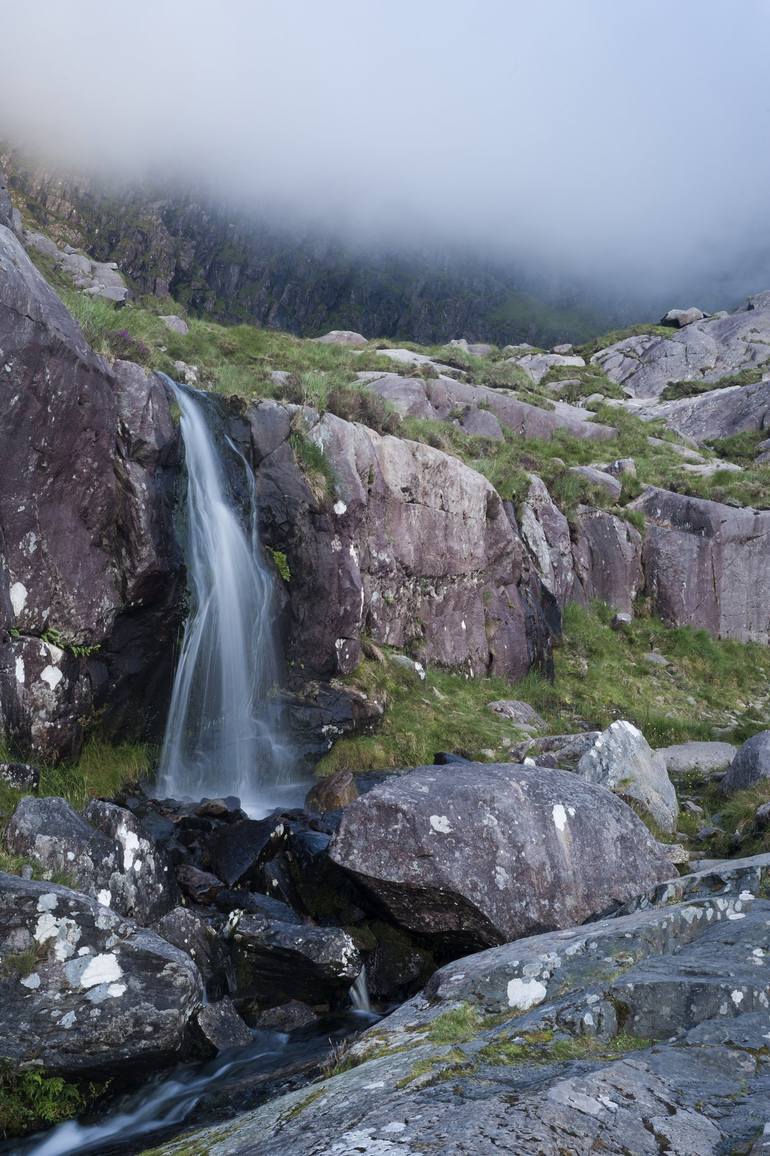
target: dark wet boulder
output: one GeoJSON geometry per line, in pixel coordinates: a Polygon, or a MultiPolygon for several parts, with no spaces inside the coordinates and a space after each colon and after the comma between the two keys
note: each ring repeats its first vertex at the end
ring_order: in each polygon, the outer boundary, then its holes
{"type": "MultiPolygon", "coordinates": [[[[151,926],[152,930],[159,936],[190,956],[198,968],[204,981],[208,998],[217,999],[228,991],[229,954],[224,941],[213,922],[187,906],[174,908],[151,926]]],[[[216,921],[221,924],[224,920],[221,914],[216,921]]]]}
{"type": "Polygon", "coordinates": [[[172,1061],[183,1054],[188,1023],[201,1003],[204,990],[198,970],[189,956],[151,932],[122,917],[87,896],[55,884],[29,881],[1,874],[0,889],[0,1059],[22,1067],[37,1067],[56,1074],[103,1076],[172,1061]]]}
{"type": "Polygon", "coordinates": [[[232,919],[233,954],[236,976],[236,993],[239,998],[253,999],[263,1006],[272,1006],[290,1000],[298,1000],[315,1004],[342,998],[348,991],[361,970],[362,959],[351,937],[342,929],[284,923],[253,915],[244,915],[238,920],[232,919]]]}
{"type": "Polygon", "coordinates": [[[216,1053],[246,1046],[252,1042],[253,1035],[229,998],[224,998],[214,1003],[208,1003],[197,1012],[195,1024],[207,1048],[216,1053]]]}
{"type": "Polygon", "coordinates": [[[212,873],[200,869],[189,863],[184,863],[176,867],[176,877],[182,892],[196,903],[203,904],[214,903],[219,895],[225,888],[224,882],[212,873]]]}
{"type": "Polygon", "coordinates": [[[770,731],[763,731],[747,740],[738,750],[720,785],[721,791],[726,795],[755,786],[762,781],[770,779],[770,731]]]}
{"type": "Polygon", "coordinates": [[[74,885],[104,905],[143,924],[152,922],[173,906],[176,900],[176,888],[167,861],[142,831],[135,817],[125,809],[97,800],[89,804],[85,817],[78,814],[64,799],[57,797],[24,797],[18,804],[6,828],[4,839],[7,849],[36,863],[46,874],[63,876],[73,881],[74,885]]]}
{"type": "Polygon", "coordinates": [[[261,863],[274,857],[285,841],[287,830],[286,823],[279,814],[259,820],[244,819],[220,828],[214,837],[211,853],[213,871],[230,887],[253,876],[261,863]]]}
{"type": "Polygon", "coordinates": [[[474,765],[453,767],[450,773],[435,767],[423,767],[390,779],[346,808],[329,855],[379,901],[398,925],[432,941],[451,947],[488,945],[575,923],[607,910],[670,875],[673,870],[640,820],[626,804],[605,789],[566,773],[516,765],[474,765]]]}
{"type": "Polygon", "coordinates": [[[238,911],[261,916],[281,922],[296,923],[301,923],[302,919],[285,903],[268,895],[243,889],[228,889],[219,890],[214,900],[215,904],[220,911],[229,914],[234,911],[238,911]]]}
{"type": "Polygon", "coordinates": [[[343,808],[356,799],[359,793],[353,774],[348,770],[343,769],[317,781],[307,794],[306,803],[308,810],[321,812],[334,811],[343,808]]]}

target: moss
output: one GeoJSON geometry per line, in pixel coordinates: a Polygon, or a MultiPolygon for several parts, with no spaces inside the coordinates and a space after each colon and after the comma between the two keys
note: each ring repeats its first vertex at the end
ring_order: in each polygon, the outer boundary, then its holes
{"type": "Polygon", "coordinates": [[[535,1032],[497,1038],[480,1050],[477,1057],[480,1062],[494,1066],[559,1063],[574,1060],[611,1060],[635,1050],[640,1050],[651,1046],[652,1040],[623,1033],[609,1040],[586,1036],[555,1038],[551,1032],[535,1032]]]}
{"type": "Polygon", "coordinates": [[[730,387],[754,384],[760,381],[766,371],[766,366],[753,366],[734,374],[727,375],[716,381],[708,382],[701,380],[670,381],[659,397],[663,401],[675,400],[686,397],[691,397],[730,387]]]}
{"type": "Polygon", "coordinates": [[[282,1117],[283,1123],[287,1123],[299,1116],[304,1112],[323,1095],[323,1089],[316,1089],[311,1092],[301,1100],[294,1104],[282,1117]]]}
{"type": "Polygon", "coordinates": [[[333,470],[321,447],[314,442],[301,429],[294,429],[290,435],[289,440],[297,461],[303,471],[314,494],[319,501],[325,501],[334,493],[335,485],[335,478],[333,470]]]}
{"type": "Polygon", "coordinates": [[[49,1127],[75,1116],[105,1091],[106,1084],[83,1084],[77,1085],[57,1076],[49,1076],[37,1071],[19,1071],[7,1064],[0,1067],[0,1135],[7,1139],[21,1136],[40,1129],[49,1127]]]}
{"type": "Polygon", "coordinates": [[[291,572],[286,554],[280,550],[274,549],[268,547],[267,549],[281,578],[288,584],[291,580],[291,572]]]}
{"type": "Polygon", "coordinates": [[[454,1044],[468,1041],[478,1034],[484,1019],[476,1006],[465,1003],[438,1016],[430,1022],[426,1036],[431,1042],[439,1044],[454,1044]]]}

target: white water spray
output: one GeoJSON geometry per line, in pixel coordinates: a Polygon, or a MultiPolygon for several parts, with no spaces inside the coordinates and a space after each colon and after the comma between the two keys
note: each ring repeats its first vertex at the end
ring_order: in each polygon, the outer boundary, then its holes
{"type": "Polygon", "coordinates": [[[199,402],[187,391],[166,378],[181,411],[181,428],[187,464],[187,563],[191,605],[176,673],[160,762],[158,793],[179,798],[237,795],[246,810],[260,815],[279,805],[295,805],[301,797],[301,784],[292,783],[292,756],[284,737],[278,691],[279,667],[273,631],[273,580],[258,540],[253,472],[231,442],[230,449],[240,458],[247,477],[251,502],[249,531],[245,530],[228,492],[219,453],[199,402]]]}

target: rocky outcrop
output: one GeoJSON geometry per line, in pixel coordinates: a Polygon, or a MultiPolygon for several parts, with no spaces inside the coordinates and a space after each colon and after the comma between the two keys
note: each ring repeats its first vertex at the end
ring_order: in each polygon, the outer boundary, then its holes
{"type": "Polygon", "coordinates": [[[446,945],[482,946],[519,938],[544,929],[564,927],[604,911],[671,874],[670,864],[664,860],[643,824],[625,804],[607,791],[567,773],[512,765],[467,764],[453,767],[451,775],[443,768],[420,768],[389,780],[346,807],[329,856],[374,895],[400,926],[446,945]]]}
{"type": "Polygon", "coordinates": [[[736,749],[732,744],[717,741],[711,742],[692,741],[657,749],[655,753],[662,758],[670,775],[681,775],[691,773],[707,776],[726,770],[735,757],[736,749]]]}
{"type": "Polygon", "coordinates": [[[663,420],[668,427],[684,437],[693,439],[697,442],[704,442],[748,431],[758,431],[770,428],[770,379],[765,378],[757,383],[742,386],[738,385],[659,404],[648,411],[651,417],[663,420]]]}
{"type": "MultiPolygon", "coordinates": [[[[593,421],[589,412],[556,400],[550,408],[541,408],[519,399],[513,393],[439,376],[428,380],[404,377],[397,374],[378,375],[370,372],[360,375],[365,381],[366,388],[386,400],[402,415],[444,421],[452,419],[464,424],[468,419],[468,413],[480,410],[490,412],[504,428],[524,437],[548,439],[561,430],[577,437],[600,441],[612,438],[616,434],[614,428],[593,421]],[[466,411],[461,420],[455,415],[464,407],[466,411]]],[[[381,350],[381,354],[391,354],[393,350],[381,350]]]]}
{"type": "Polygon", "coordinates": [[[285,1156],[315,1156],[322,1152],[368,1151],[416,1156],[430,1146],[448,1156],[601,1151],[656,1156],[662,1151],[703,1156],[744,1148],[759,1152],[769,1104],[763,1042],[767,1027],[767,978],[762,960],[767,957],[770,902],[753,898],[768,873],[767,855],[726,869],[720,878],[693,875],[662,891],[656,905],[646,910],[501,946],[448,964],[435,973],[424,990],[363,1036],[353,1047],[348,1070],[274,1101],[229,1122],[160,1146],[162,1156],[180,1156],[190,1142],[214,1156],[233,1156],[243,1150],[285,1156]]]}
{"type": "Polygon", "coordinates": [[[89,348],[76,324],[7,228],[0,227],[0,345],[4,354],[0,388],[4,415],[0,446],[0,711],[5,734],[16,747],[51,759],[78,752],[82,717],[92,708],[123,701],[125,721],[130,718],[133,730],[149,729],[143,709],[153,698],[161,712],[170,663],[170,647],[178,619],[170,609],[178,588],[179,566],[170,525],[158,526],[166,514],[156,501],[159,478],[177,440],[166,409],[166,426],[160,418],[159,383],[141,370],[113,373],[89,348]],[[144,433],[131,423],[143,414],[144,433]],[[147,520],[156,522],[155,533],[148,533],[147,520]]]}
{"type": "Polygon", "coordinates": [[[379,434],[334,416],[265,401],[248,411],[264,539],[286,554],[291,577],[287,584],[289,657],[309,674],[324,676],[352,671],[361,657],[360,638],[365,632],[376,642],[401,648],[410,646],[422,660],[475,674],[489,672],[517,678],[535,663],[548,663],[548,632],[544,626],[540,589],[504,504],[488,481],[455,458],[425,445],[379,434]]]}
{"type": "Polygon", "coordinates": [[[71,280],[74,285],[88,295],[119,304],[123,304],[129,296],[129,289],[115,262],[98,262],[67,244],[60,247],[48,237],[41,233],[24,229],[23,238],[26,246],[44,255],[71,280]]]}
{"type": "Polygon", "coordinates": [[[659,396],[669,383],[687,381],[711,383],[744,370],[765,365],[770,359],[770,291],[753,295],[742,308],[731,314],[720,314],[688,324],[668,337],[653,335],[632,336],[599,351],[590,360],[598,366],[631,397],[650,398],[659,396]]]}
{"type": "Polygon", "coordinates": [[[271,1007],[293,999],[316,1004],[345,996],[361,970],[362,959],[351,937],[342,929],[281,922],[255,915],[243,915],[233,923],[233,956],[238,996],[258,1001],[260,1006],[271,1007]]]}
{"type": "Polygon", "coordinates": [[[739,748],[720,785],[722,792],[727,795],[752,787],[770,778],[770,731],[762,731],[749,739],[739,748]]]}
{"type": "Polygon", "coordinates": [[[43,1068],[54,1074],[103,1076],[172,1061],[182,1054],[187,1024],[204,997],[200,976],[192,960],[177,948],[84,895],[55,884],[28,881],[0,873],[0,1058],[18,1067],[43,1068]]]}
{"type": "Polygon", "coordinates": [[[78,888],[107,907],[147,925],[168,911],[176,901],[176,888],[169,864],[148,838],[131,812],[101,800],[92,800],[83,818],[61,797],[24,797],[18,804],[4,832],[5,847],[14,854],[30,859],[49,875],[65,875],[78,888]]]}
{"type": "Polygon", "coordinates": [[[690,625],[704,629],[716,637],[767,643],[770,639],[770,513],[734,507],[648,487],[632,505],[645,514],[646,522],[643,555],[646,593],[651,597],[655,612],[671,625],[690,625]]]}

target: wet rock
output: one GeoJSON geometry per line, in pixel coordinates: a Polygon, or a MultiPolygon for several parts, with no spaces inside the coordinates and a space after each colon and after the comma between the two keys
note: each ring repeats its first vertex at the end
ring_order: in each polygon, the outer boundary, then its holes
{"type": "Polygon", "coordinates": [[[303,921],[289,905],[267,895],[242,889],[225,889],[218,892],[214,901],[218,909],[228,914],[234,911],[240,911],[261,916],[281,922],[299,923],[303,921]]]}
{"type": "Polygon", "coordinates": [[[655,613],[670,625],[690,625],[708,630],[715,637],[766,643],[770,640],[770,571],[767,561],[770,538],[770,512],[742,509],[649,487],[631,505],[645,514],[646,524],[643,557],[646,593],[651,597],[655,613]]]}
{"type": "Polygon", "coordinates": [[[318,1017],[312,1008],[298,1000],[292,1000],[273,1008],[264,1009],[249,1018],[254,1028],[271,1031],[289,1032],[315,1023],[318,1017]]]}
{"type": "Polygon", "coordinates": [[[100,903],[145,924],[153,921],[175,904],[176,892],[167,861],[144,836],[134,816],[127,810],[94,799],[87,809],[87,818],[96,820],[98,827],[76,813],[64,799],[56,797],[24,797],[18,804],[5,830],[5,845],[9,851],[33,860],[47,873],[63,875],[100,903]]]}
{"type": "Polygon", "coordinates": [[[224,882],[212,873],[204,871],[191,864],[182,864],[176,868],[176,876],[181,890],[196,903],[206,904],[215,902],[219,894],[226,889],[224,882]]]}
{"type": "Polygon", "coordinates": [[[42,1066],[45,1071],[67,1075],[90,1074],[98,1078],[130,1069],[175,1061],[182,1053],[187,1025],[204,995],[200,975],[190,957],[155,935],[84,895],[55,884],[26,881],[14,876],[0,875],[0,956],[4,962],[0,982],[0,1057],[19,1067],[42,1066]]]}
{"type": "Polygon", "coordinates": [[[516,700],[497,700],[487,704],[487,708],[495,714],[518,725],[529,728],[535,731],[541,731],[547,729],[547,725],[545,721],[531,705],[525,702],[516,700]]]}
{"type": "Polygon", "coordinates": [[[756,785],[766,779],[770,779],[770,731],[763,731],[749,739],[739,748],[720,785],[722,794],[729,795],[756,785]]]}
{"type": "Polygon", "coordinates": [[[375,944],[373,951],[367,955],[366,970],[367,986],[371,997],[388,1001],[405,998],[413,993],[420,984],[426,980],[435,968],[435,960],[427,949],[402,931],[389,924],[377,920],[367,923],[367,930],[374,936],[375,944]]]}
{"type": "Polygon", "coordinates": [[[208,998],[216,999],[225,994],[228,989],[229,955],[223,941],[216,928],[199,914],[188,907],[176,907],[153,924],[152,929],[158,936],[188,954],[195,963],[204,981],[208,998]]]}
{"type": "Polygon", "coordinates": [[[34,791],[38,788],[40,777],[39,768],[25,763],[11,762],[0,762],[0,780],[15,790],[34,791]]]}
{"type": "Polygon", "coordinates": [[[261,863],[273,857],[284,844],[287,833],[286,823],[277,815],[258,820],[245,819],[218,830],[211,849],[213,871],[230,887],[240,882],[248,880],[257,870],[261,863]]]}
{"type": "Polygon", "coordinates": [[[361,970],[362,960],[350,936],[340,929],[283,923],[252,915],[244,915],[235,924],[233,932],[233,955],[239,998],[256,999],[263,1007],[273,1006],[289,1000],[299,1000],[315,1004],[340,998],[346,993],[361,970]]]}
{"type": "Polygon", "coordinates": [[[671,832],[675,830],[678,808],[676,792],[668,776],[664,760],[652,750],[640,730],[626,720],[618,720],[599,735],[577,764],[576,773],[588,781],[605,787],[622,797],[632,800],[644,809],[662,831],[671,832]]]}
{"type": "Polygon", "coordinates": [[[253,1035],[229,998],[224,998],[215,1003],[209,1003],[200,1009],[195,1018],[195,1024],[209,1048],[216,1053],[247,1046],[253,1041],[253,1035]]]}
{"type": "Polygon", "coordinates": [[[451,776],[432,766],[396,776],[347,807],[330,849],[330,858],[347,871],[380,902],[399,926],[443,945],[486,945],[531,934],[542,926],[564,927],[623,902],[649,882],[667,878],[671,869],[638,817],[612,793],[572,775],[521,766],[476,764],[453,768],[451,776]]]}
{"type": "Polygon", "coordinates": [[[333,811],[343,808],[356,799],[359,793],[355,780],[351,772],[347,770],[340,770],[332,775],[321,779],[309,790],[305,803],[308,810],[322,812],[333,811]]]}
{"type": "Polygon", "coordinates": [[[669,775],[682,775],[694,772],[706,776],[726,770],[732,762],[737,752],[736,748],[731,744],[723,742],[706,742],[693,741],[657,749],[656,753],[664,760],[669,775]]]}

